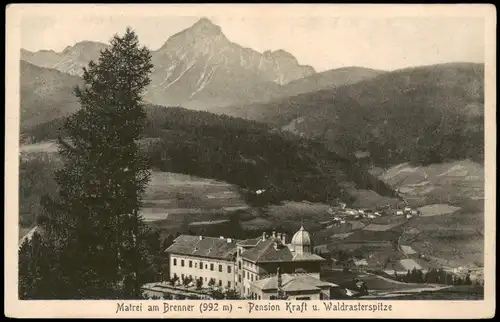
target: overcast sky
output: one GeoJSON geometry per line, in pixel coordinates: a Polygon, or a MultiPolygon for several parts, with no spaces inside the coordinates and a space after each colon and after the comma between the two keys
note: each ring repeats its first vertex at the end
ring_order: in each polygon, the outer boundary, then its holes
{"type": "MultiPolygon", "coordinates": [[[[336,17],[328,16],[318,17],[262,15],[235,16],[210,14],[205,16],[221,27],[224,34],[233,42],[259,51],[283,49],[293,54],[301,64],[311,65],[318,71],[348,66],[361,66],[386,70],[392,70],[412,66],[461,61],[474,62],[484,62],[484,22],[483,18],[463,17],[441,17],[437,18],[417,17],[398,18],[352,17],[336,17]]],[[[158,16],[141,17],[128,15],[100,16],[74,13],[68,14],[24,17],[21,22],[21,44],[23,48],[33,51],[44,49],[61,51],[67,46],[83,40],[107,42],[115,32],[122,34],[126,26],[130,26],[138,33],[140,41],[154,51],[162,46],[168,37],[194,24],[201,16],[158,16]]]]}

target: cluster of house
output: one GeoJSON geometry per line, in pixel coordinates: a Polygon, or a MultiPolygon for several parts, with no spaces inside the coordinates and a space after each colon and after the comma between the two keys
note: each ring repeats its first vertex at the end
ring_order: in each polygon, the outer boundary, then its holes
{"type": "Polygon", "coordinates": [[[314,253],[310,235],[302,226],[290,240],[283,234],[274,232],[269,236],[264,233],[257,238],[242,240],[222,237],[218,238],[202,236],[180,235],[166,251],[169,261],[170,279],[183,280],[187,278],[204,287],[215,287],[224,291],[232,290],[237,292],[241,297],[262,300],[281,298],[303,300],[311,300],[330,299],[331,291],[339,286],[320,279],[321,264],[326,260],[314,253]]]}
{"type": "Polygon", "coordinates": [[[346,222],[345,218],[350,217],[356,219],[361,219],[366,218],[373,219],[383,215],[383,213],[379,211],[373,211],[369,209],[360,209],[348,208],[345,203],[340,203],[340,207],[334,208],[332,207],[328,209],[328,213],[333,216],[333,221],[336,223],[342,224],[346,222]]]}
{"type": "Polygon", "coordinates": [[[399,209],[398,209],[394,211],[394,215],[399,216],[406,216],[406,218],[411,218],[414,216],[416,216],[421,215],[420,211],[416,209],[409,207],[405,207],[403,210],[399,209]]]}
{"type": "Polygon", "coordinates": [[[331,208],[327,211],[333,216],[333,221],[340,223],[345,223],[345,219],[346,215],[355,219],[374,219],[385,215],[404,216],[407,218],[420,215],[420,211],[411,207],[406,207],[403,209],[396,209],[391,211],[385,210],[360,209],[348,208],[345,203],[339,203],[339,207],[337,209],[331,208]]]}

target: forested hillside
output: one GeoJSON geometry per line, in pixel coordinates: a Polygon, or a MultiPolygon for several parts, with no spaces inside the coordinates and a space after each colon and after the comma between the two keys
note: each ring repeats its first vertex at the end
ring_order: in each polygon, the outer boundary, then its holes
{"type": "Polygon", "coordinates": [[[404,69],[385,73],[376,77],[350,85],[300,95],[262,104],[257,104],[241,107],[241,112],[249,119],[265,122],[273,126],[286,129],[291,132],[320,140],[337,151],[355,152],[359,150],[370,152],[371,157],[375,164],[384,167],[410,161],[419,164],[437,163],[468,158],[483,163],[484,146],[484,64],[456,63],[404,69]]]}
{"type": "MultiPolygon", "coordinates": [[[[351,197],[346,187],[373,190],[382,195],[392,196],[392,190],[365,170],[351,158],[326,149],[322,144],[309,139],[304,139],[291,133],[275,130],[264,124],[232,117],[174,107],[147,106],[148,118],[141,145],[147,151],[152,167],[164,171],[181,173],[220,180],[240,186],[248,203],[258,205],[278,202],[286,200],[329,202],[339,198],[348,201],[351,197]],[[264,194],[255,194],[256,190],[265,190],[264,194]]],[[[59,130],[63,120],[59,119],[41,125],[26,133],[33,141],[38,142],[57,139],[58,135],[65,136],[59,130]]]]}

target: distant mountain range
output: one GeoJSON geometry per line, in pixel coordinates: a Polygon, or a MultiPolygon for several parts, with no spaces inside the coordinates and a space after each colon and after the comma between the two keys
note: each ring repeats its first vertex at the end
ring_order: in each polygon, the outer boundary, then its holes
{"type": "Polygon", "coordinates": [[[63,51],[59,53],[52,50],[44,50],[33,52],[23,49],[21,49],[21,59],[37,66],[53,69],[76,76],[82,76],[84,67],[92,60],[97,61],[100,55],[101,51],[109,47],[109,45],[103,43],[88,41],[83,41],[71,46],[67,46],[63,51]]]}
{"type": "MultiPolygon", "coordinates": [[[[192,26],[170,37],[160,49],[152,52],[152,59],[154,67],[151,77],[151,83],[145,95],[145,101],[166,106],[181,106],[185,108],[220,113],[225,111],[224,107],[236,105],[245,105],[255,102],[266,102],[270,100],[352,83],[378,75],[383,72],[360,67],[349,67],[318,73],[311,67],[300,65],[294,56],[283,50],[259,52],[238,45],[229,41],[218,27],[204,17],[192,26]]],[[[106,44],[88,41],[82,41],[73,46],[69,46],[59,53],[54,51],[44,50],[36,52],[21,50],[21,88],[27,93],[41,87],[32,80],[56,79],[62,84],[84,83],[77,80],[82,74],[83,68],[92,60],[97,61],[101,51],[110,46],[106,44]],[[62,73],[54,74],[54,69],[62,73]]],[[[50,100],[56,103],[49,108],[43,105],[31,106],[31,100],[26,100],[22,108],[26,110],[38,110],[38,116],[32,120],[32,114],[26,112],[22,118],[23,127],[51,120],[55,116],[63,116],[76,110],[76,100],[70,96],[70,91],[59,91],[51,94],[50,100]]]]}
{"type": "MultiPolygon", "coordinates": [[[[146,99],[152,103],[173,106],[181,105],[191,109],[207,109],[232,103],[251,102],[256,98],[265,98],[279,95],[281,85],[315,74],[315,70],[310,66],[300,65],[295,57],[284,50],[270,51],[260,53],[251,49],[242,47],[228,40],[219,27],[204,17],[189,28],[170,37],[160,49],[152,52],[153,71],[151,76],[152,82],[146,94],[146,99]]],[[[107,48],[108,44],[86,41],[66,48],[63,52],[46,51],[30,52],[26,50],[21,50],[21,59],[37,66],[54,69],[77,76],[82,76],[82,67],[87,65],[90,60],[97,60],[101,50],[107,48]]]]}

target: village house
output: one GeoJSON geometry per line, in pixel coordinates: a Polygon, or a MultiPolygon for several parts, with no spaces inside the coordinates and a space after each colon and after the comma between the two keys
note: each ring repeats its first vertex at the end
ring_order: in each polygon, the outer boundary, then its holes
{"type": "Polygon", "coordinates": [[[345,211],[345,213],[349,215],[353,215],[353,216],[358,214],[358,211],[354,209],[347,208],[343,210],[345,211]]]}
{"type": "Polygon", "coordinates": [[[368,267],[368,262],[364,259],[353,258],[353,262],[355,269],[359,272],[365,272],[367,267],[368,267]]]}

